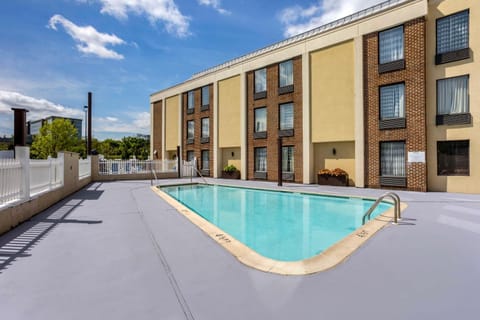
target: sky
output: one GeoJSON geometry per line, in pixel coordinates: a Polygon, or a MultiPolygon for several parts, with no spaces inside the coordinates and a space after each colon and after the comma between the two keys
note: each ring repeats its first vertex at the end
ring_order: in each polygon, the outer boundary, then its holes
{"type": "Polygon", "coordinates": [[[199,0],[16,0],[3,2],[0,6],[0,137],[13,135],[13,108],[28,108],[27,120],[36,120],[52,116],[61,116],[84,119],[88,91],[93,93],[93,137],[102,140],[107,138],[120,139],[125,136],[150,133],[150,113],[149,96],[153,93],[184,81],[196,73],[368,7],[379,3],[383,0],[199,0]]]}

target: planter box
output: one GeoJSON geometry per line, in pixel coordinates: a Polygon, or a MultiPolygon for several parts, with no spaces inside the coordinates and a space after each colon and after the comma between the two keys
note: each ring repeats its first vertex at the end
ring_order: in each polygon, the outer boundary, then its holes
{"type": "Polygon", "coordinates": [[[343,186],[348,186],[348,175],[340,176],[325,175],[317,174],[318,182],[319,185],[343,186]]]}
{"type": "Polygon", "coordinates": [[[222,171],[222,173],[221,177],[224,179],[240,179],[240,171],[236,170],[238,171],[228,172],[222,171]]]}

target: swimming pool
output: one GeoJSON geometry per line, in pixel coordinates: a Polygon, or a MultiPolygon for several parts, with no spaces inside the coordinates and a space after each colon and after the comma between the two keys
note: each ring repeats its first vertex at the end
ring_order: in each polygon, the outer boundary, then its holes
{"type": "MultiPolygon", "coordinates": [[[[214,185],[193,184],[158,187],[164,192],[175,199],[201,217],[216,226],[225,233],[215,233],[216,238],[223,236],[230,239],[229,235],[247,246],[259,254],[272,260],[288,262],[305,260],[317,256],[333,245],[361,227],[363,214],[372,206],[374,200],[349,197],[338,197],[304,193],[253,189],[249,188],[214,185]]],[[[391,208],[392,204],[382,202],[372,214],[372,219],[391,208]]]]}

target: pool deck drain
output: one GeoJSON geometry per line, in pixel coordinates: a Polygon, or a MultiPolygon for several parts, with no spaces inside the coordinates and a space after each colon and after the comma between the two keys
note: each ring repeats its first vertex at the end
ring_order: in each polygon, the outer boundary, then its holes
{"type": "MultiPolygon", "coordinates": [[[[120,181],[93,184],[57,204],[15,229],[0,237],[0,307],[4,319],[117,319],[245,319],[347,319],[358,318],[381,319],[477,319],[480,313],[477,295],[480,278],[480,195],[399,192],[401,199],[408,204],[400,224],[384,228],[352,254],[346,261],[327,271],[303,276],[284,276],[259,271],[244,265],[150,190],[150,181],[120,181]],[[168,265],[167,271],[158,255],[157,245],[168,265]],[[177,289],[172,288],[168,272],[175,278],[177,289]],[[182,302],[187,306],[192,316],[186,314],[182,302]],[[47,224],[52,227],[45,233],[41,232],[47,224]],[[175,290],[182,295],[183,302],[178,300],[175,290]]],[[[385,191],[381,190],[285,184],[282,190],[377,197],[385,191]]],[[[223,181],[224,183],[277,189],[274,183],[262,183],[243,181],[223,181]]],[[[358,238],[366,234],[359,232],[358,238]]],[[[159,181],[169,184],[173,181],[159,181]]]]}

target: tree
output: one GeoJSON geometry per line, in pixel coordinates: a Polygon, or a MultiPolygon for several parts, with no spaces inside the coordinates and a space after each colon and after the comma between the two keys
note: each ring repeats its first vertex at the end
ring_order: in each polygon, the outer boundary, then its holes
{"type": "Polygon", "coordinates": [[[149,149],[150,145],[149,140],[144,139],[136,137],[124,137],[121,141],[120,147],[122,159],[128,159],[134,156],[138,159],[143,160],[147,159],[149,155],[149,149]]]}
{"type": "Polygon", "coordinates": [[[45,159],[49,156],[53,157],[57,157],[57,153],[60,151],[78,152],[82,149],[81,142],[77,134],[77,130],[69,120],[57,118],[50,123],[48,123],[42,126],[39,134],[35,137],[31,147],[31,152],[32,158],[45,159]]]}

